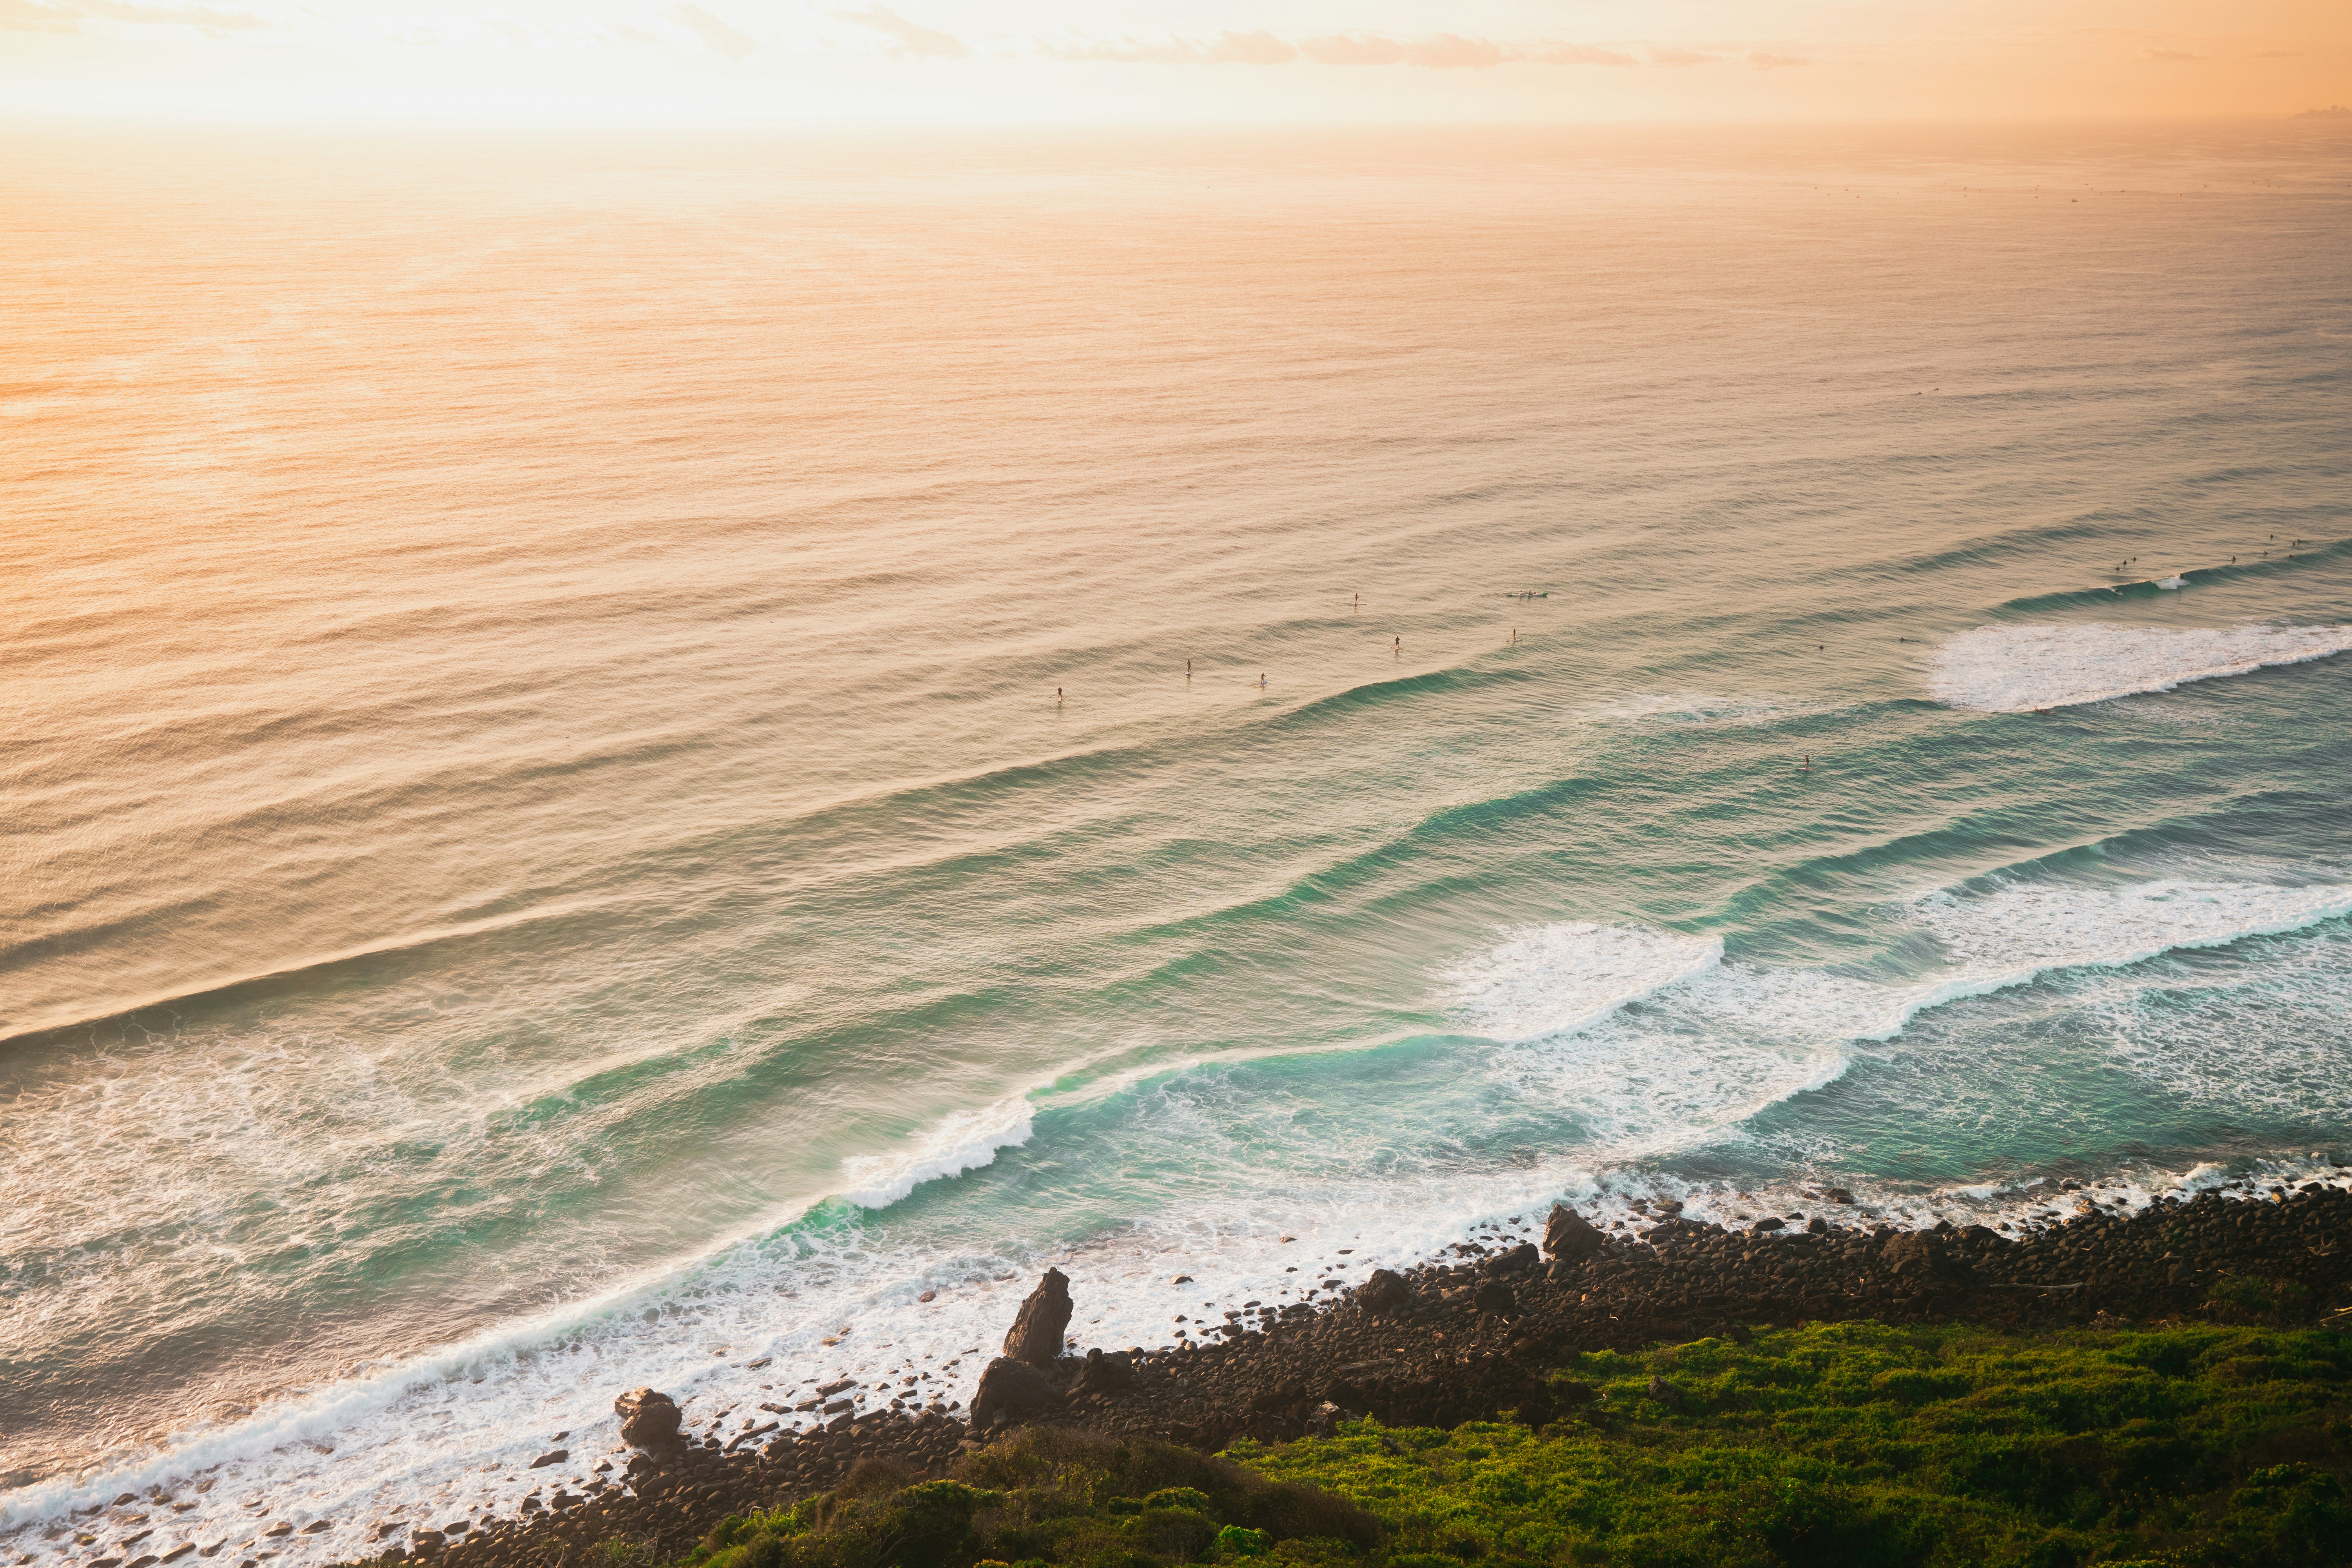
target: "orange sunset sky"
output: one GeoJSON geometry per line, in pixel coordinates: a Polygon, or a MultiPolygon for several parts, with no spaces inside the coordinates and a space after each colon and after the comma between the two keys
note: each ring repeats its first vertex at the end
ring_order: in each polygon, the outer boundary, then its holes
{"type": "Polygon", "coordinates": [[[908,0],[848,4],[782,0],[0,0],[0,89],[14,114],[40,117],[432,121],[613,120],[868,124],[1657,120],[2279,116],[2352,100],[2352,5],[2343,0],[908,0]]]}

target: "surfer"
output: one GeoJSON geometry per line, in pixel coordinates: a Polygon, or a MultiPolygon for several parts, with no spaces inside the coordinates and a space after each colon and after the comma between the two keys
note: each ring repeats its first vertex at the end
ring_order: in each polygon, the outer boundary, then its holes
{"type": "Polygon", "coordinates": [[[1801,771],[1811,772],[1810,758],[1810,753],[1803,754],[1801,771]]]}

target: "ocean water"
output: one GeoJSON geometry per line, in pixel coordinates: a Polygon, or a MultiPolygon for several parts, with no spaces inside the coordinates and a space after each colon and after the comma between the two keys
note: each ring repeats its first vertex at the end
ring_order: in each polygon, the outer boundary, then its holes
{"type": "Polygon", "coordinates": [[[2067,1179],[2111,1200],[2334,1168],[2352,1137],[2352,137],[2312,123],[2097,130],[1441,132],[1194,138],[425,142],[12,131],[1,386],[0,1552],[60,1566],[194,1542],[225,1563],[356,1556],[379,1521],[479,1517],[612,1451],[614,1393],[652,1383],[727,1433],[838,1373],[868,1401],[962,1399],[1040,1268],[1072,1274],[1082,1343],[1170,1345],[1242,1301],[1301,1300],[1571,1200],[1614,1224],[1656,1195],[1713,1218],[1811,1210],[1833,1182],[1874,1218],[2036,1224],[2067,1179]]]}

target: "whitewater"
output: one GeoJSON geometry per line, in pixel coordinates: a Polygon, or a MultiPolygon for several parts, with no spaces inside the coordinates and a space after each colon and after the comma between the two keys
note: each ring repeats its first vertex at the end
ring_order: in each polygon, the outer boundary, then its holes
{"type": "Polygon", "coordinates": [[[961,1405],[1039,1269],[1070,1273],[1081,1345],[1176,1345],[1244,1302],[1329,1301],[1372,1270],[1537,1226],[1556,1200],[1614,1226],[1664,1197],[1720,1221],[1815,1212],[1834,1185],[1871,1221],[2040,1226],[2066,1181],[2122,1205],[2336,1169],[2352,1137],[2352,552],[2344,509],[2352,304],[2337,144],[2277,129],[1999,139],[1933,131],[1852,145],[1791,132],[1731,153],[1679,132],[1091,146],[1009,137],[934,144],[291,149],[226,140],[75,144],[5,176],[35,260],[8,259],[24,327],[2,346],[9,821],[0,914],[0,1561],[68,1568],[187,1547],[221,1568],[362,1558],[385,1521],[499,1517],[614,1455],[615,1393],[662,1387],[702,1434],[807,1425],[806,1390],[854,1377],[861,1407],[961,1405]],[[2041,202],[2059,176],[2112,195],[2041,202]]]}

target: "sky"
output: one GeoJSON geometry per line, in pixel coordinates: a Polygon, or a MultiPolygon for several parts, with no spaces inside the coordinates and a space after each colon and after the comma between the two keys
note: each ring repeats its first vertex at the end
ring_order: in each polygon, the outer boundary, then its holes
{"type": "Polygon", "coordinates": [[[2282,116],[2352,101],[2352,0],[0,0],[0,114],[68,119],[478,122],[739,121],[821,125],[1530,122],[1761,120],[1983,120],[2282,116]]]}

